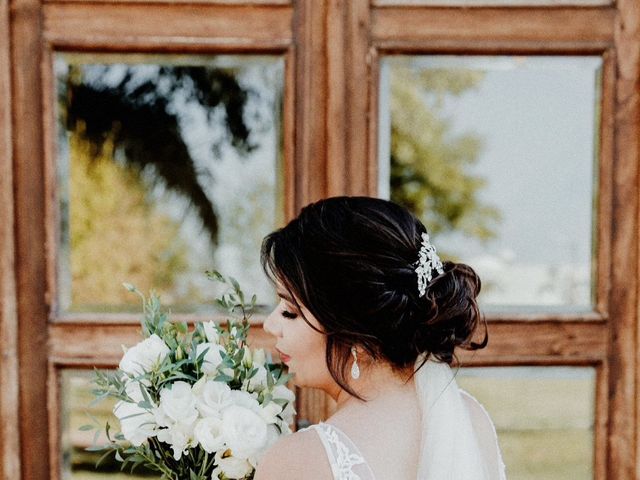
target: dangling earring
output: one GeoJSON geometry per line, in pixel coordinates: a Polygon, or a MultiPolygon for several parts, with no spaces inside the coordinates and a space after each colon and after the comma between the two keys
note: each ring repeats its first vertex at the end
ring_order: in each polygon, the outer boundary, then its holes
{"type": "Polygon", "coordinates": [[[351,346],[351,352],[354,358],[354,360],[351,369],[351,374],[352,378],[357,380],[359,378],[360,374],[360,370],[357,361],[357,354],[355,346],[351,346]]]}

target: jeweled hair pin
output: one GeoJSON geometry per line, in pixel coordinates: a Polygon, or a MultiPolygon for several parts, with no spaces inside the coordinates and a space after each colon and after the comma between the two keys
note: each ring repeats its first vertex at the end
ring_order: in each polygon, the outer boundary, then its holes
{"type": "Polygon", "coordinates": [[[434,270],[440,274],[444,273],[443,264],[436,252],[435,248],[430,242],[429,235],[426,233],[422,233],[422,238],[421,247],[419,253],[418,265],[415,270],[418,278],[418,282],[419,298],[425,295],[427,286],[432,279],[434,270]]]}

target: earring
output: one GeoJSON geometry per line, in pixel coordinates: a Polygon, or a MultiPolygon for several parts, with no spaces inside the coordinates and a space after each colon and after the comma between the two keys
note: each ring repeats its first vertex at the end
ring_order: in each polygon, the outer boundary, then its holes
{"type": "Polygon", "coordinates": [[[354,360],[351,369],[351,374],[352,378],[357,380],[359,378],[360,374],[360,370],[357,361],[357,354],[355,346],[351,346],[351,352],[354,358],[354,360]]]}

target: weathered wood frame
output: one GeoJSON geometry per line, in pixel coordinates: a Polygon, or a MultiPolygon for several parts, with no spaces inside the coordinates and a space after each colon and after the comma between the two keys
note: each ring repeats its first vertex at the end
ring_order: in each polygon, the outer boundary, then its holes
{"type": "Polygon", "coordinates": [[[8,0],[0,0],[0,91],[5,93],[0,100],[0,177],[0,339],[2,339],[0,361],[0,437],[0,475],[4,478],[17,477],[20,473],[20,432],[18,419],[19,405],[18,352],[18,322],[16,296],[14,224],[13,171],[12,133],[11,58],[10,14],[8,0]]]}
{"type": "MultiPolygon", "coordinates": [[[[640,473],[640,445],[638,427],[640,368],[638,316],[639,227],[638,221],[640,109],[640,14],[633,0],[618,0],[615,6],[481,7],[466,8],[371,4],[366,0],[262,0],[156,1],[151,9],[144,1],[67,1],[0,0],[0,89],[13,93],[0,99],[0,219],[0,330],[3,340],[0,445],[3,478],[58,478],[59,389],[57,383],[59,369],[117,365],[121,345],[136,342],[137,316],[59,316],[55,312],[56,219],[52,56],[55,51],[274,53],[285,55],[285,190],[287,219],[307,202],[332,194],[377,194],[377,72],[381,57],[391,54],[491,54],[602,55],[604,62],[602,87],[597,232],[597,300],[593,314],[490,316],[491,347],[461,359],[467,365],[575,365],[596,367],[595,479],[637,478],[640,473]]],[[[303,390],[298,403],[299,417],[313,422],[325,417],[334,405],[321,393],[303,390]]],[[[254,345],[271,348],[274,342],[259,329],[254,329],[254,345]]]]}

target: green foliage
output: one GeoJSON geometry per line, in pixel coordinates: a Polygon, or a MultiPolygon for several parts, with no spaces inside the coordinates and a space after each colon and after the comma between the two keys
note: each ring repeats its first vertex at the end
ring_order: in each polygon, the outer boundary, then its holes
{"type": "Polygon", "coordinates": [[[391,72],[391,159],[390,176],[392,200],[407,207],[421,219],[432,233],[458,231],[481,240],[487,240],[495,236],[495,226],[500,219],[499,211],[494,207],[483,203],[478,196],[486,181],[473,173],[472,169],[482,148],[482,140],[475,134],[452,135],[450,122],[444,115],[442,107],[446,95],[459,95],[477,85],[483,78],[482,72],[467,70],[435,69],[423,70],[407,65],[395,65],[391,72]]]}
{"type": "MultiPolygon", "coordinates": [[[[96,403],[108,397],[125,402],[135,403],[144,412],[121,418],[120,421],[146,412],[153,413],[160,400],[161,390],[177,381],[183,381],[193,385],[203,378],[202,370],[207,350],[197,352],[197,346],[209,342],[204,324],[199,323],[192,329],[184,322],[173,322],[162,306],[158,295],[152,291],[148,299],[130,283],[124,283],[125,289],[139,296],[142,302],[141,333],[146,339],[156,334],[169,348],[169,352],[164,359],[136,376],[119,369],[113,372],[95,370],[93,395],[96,403]],[[127,390],[127,386],[131,381],[139,387],[142,400],[136,402],[127,390]]],[[[128,444],[122,432],[114,430],[108,421],[104,427],[92,416],[92,423],[79,427],[83,431],[95,430],[94,445],[86,450],[103,453],[96,465],[111,457],[121,463],[121,468],[132,471],[141,466],[158,473],[166,480],[209,480],[216,465],[214,456],[209,454],[199,445],[189,448],[189,454],[175,460],[169,445],[152,436],[139,446],[128,444]],[[103,431],[107,441],[99,444],[99,437],[103,431]]],[[[206,273],[211,280],[225,284],[227,288],[217,302],[230,312],[224,326],[214,325],[218,345],[224,347],[221,352],[222,360],[216,376],[208,379],[227,383],[232,390],[248,390],[249,381],[258,370],[253,363],[253,356],[247,342],[250,326],[249,320],[256,303],[256,295],[247,303],[239,282],[216,271],[211,271],[206,273]]],[[[265,363],[267,387],[255,392],[259,403],[263,405],[272,400],[284,408],[289,403],[285,400],[271,397],[273,388],[287,383],[292,376],[286,372],[286,365],[265,363]]]]}

